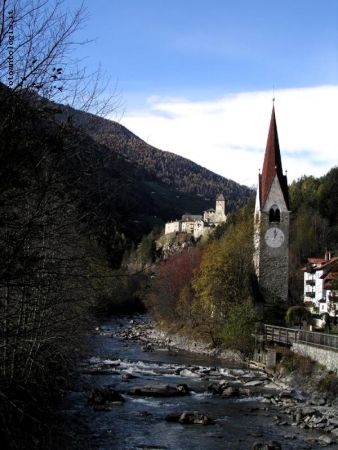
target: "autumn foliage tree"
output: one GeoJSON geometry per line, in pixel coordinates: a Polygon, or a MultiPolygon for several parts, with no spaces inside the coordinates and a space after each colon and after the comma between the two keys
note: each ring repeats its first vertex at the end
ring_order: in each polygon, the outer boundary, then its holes
{"type": "Polygon", "coordinates": [[[244,220],[230,227],[220,241],[214,241],[205,249],[199,270],[195,274],[192,284],[195,294],[195,300],[193,306],[195,313],[199,318],[199,322],[210,335],[215,344],[219,343],[221,339],[221,331],[228,313],[232,305],[246,301],[251,301],[253,296],[252,286],[254,277],[254,272],[252,260],[253,246],[252,221],[248,223],[244,220]]]}
{"type": "Polygon", "coordinates": [[[252,254],[253,256],[253,204],[249,205],[233,215],[228,225],[201,247],[190,248],[175,254],[162,263],[156,273],[151,294],[148,299],[148,304],[158,320],[167,323],[181,323],[190,333],[211,341],[217,345],[221,344],[226,334],[225,327],[230,311],[232,317],[236,316],[234,306],[243,306],[243,315],[246,311],[249,318],[241,318],[251,323],[251,318],[257,316],[252,312],[255,308],[244,305],[253,305],[255,281],[252,254]]]}
{"type": "Polygon", "coordinates": [[[221,337],[223,347],[229,348],[243,356],[248,358],[248,357],[252,356],[254,348],[254,335],[256,324],[260,321],[260,317],[259,313],[251,300],[244,300],[238,303],[232,304],[225,319],[221,337]]]}
{"type": "Polygon", "coordinates": [[[156,273],[153,283],[150,295],[148,297],[147,305],[158,320],[166,324],[172,323],[173,321],[186,320],[190,313],[191,296],[189,298],[190,285],[193,273],[200,263],[201,257],[201,250],[195,247],[189,247],[181,252],[173,255],[162,261],[156,273]]]}

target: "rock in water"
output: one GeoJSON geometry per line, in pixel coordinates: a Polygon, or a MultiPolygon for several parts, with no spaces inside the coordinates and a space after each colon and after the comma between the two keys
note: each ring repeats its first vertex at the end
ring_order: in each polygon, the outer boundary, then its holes
{"type": "Polygon", "coordinates": [[[206,415],[197,411],[184,411],[179,418],[179,422],[181,423],[188,424],[196,424],[209,425],[213,423],[213,420],[206,415]]]}
{"type": "Polygon", "coordinates": [[[96,405],[104,405],[107,403],[122,403],[125,401],[123,397],[118,393],[107,387],[105,387],[101,389],[95,389],[91,391],[88,397],[88,401],[96,405]]]}
{"type": "Polygon", "coordinates": [[[138,386],[134,387],[129,390],[129,394],[133,395],[146,396],[160,397],[183,396],[189,393],[188,385],[184,384],[173,385],[169,384],[155,383],[143,386],[138,386]]]}
{"type": "Polygon", "coordinates": [[[257,442],[253,444],[252,450],[282,450],[282,448],[280,444],[274,441],[270,441],[266,442],[257,442]]]}
{"type": "Polygon", "coordinates": [[[228,387],[222,391],[222,397],[227,397],[225,398],[231,397],[235,397],[240,395],[240,393],[239,388],[235,387],[228,387]]]}
{"type": "Polygon", "coordinates": [[[184,377],[193,378],[200,378],[204,377],[200,374],[188,369],[182,369],[179,374],[184,377]]]}

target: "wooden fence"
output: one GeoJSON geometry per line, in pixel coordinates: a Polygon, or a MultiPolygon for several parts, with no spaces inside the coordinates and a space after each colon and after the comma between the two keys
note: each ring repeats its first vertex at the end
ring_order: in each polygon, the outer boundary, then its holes
{"type": "Polygon", "coordinates": [[[298,341],[297,337],[299,330],[297,330],[286,328],[268,325],[264,325],[265,334],[266,340],[271,341],[288,345],[292,345],[293,343],[298,341]]]}
{"type": "Polygon", "coordinates": [[[331,335],[319,332],[314,332],[302,330],[286,328],[269,325],[264,325],[265,336],[267,340],[288,345],[292,345],[294,343],[300,343],[310,345],[321,346],[319,347],[334,349],[338,350],[338,336],[334,335],[331,335]]]}
{"type": "Polygon", "coordinates": [[[299,330],[298,335],[298,342],[313,345],[319,346],[332,349],[338,349],[338,336],[334,335],[325,334],[320,332],[312,332],[301,330],[299,330]]]}

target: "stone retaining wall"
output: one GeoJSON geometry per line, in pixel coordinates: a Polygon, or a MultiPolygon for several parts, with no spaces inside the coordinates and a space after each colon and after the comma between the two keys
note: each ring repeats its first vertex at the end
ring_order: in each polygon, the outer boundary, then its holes
{"type": "Polygon", "coordinates": [[[291,349],[294,352],[303,356],[307,356],[321,364],[327,368],[328,370],[336,372],[338,375],[338,352],[331,350],[304,344],[298,343],[294,343],[291,349]]]}

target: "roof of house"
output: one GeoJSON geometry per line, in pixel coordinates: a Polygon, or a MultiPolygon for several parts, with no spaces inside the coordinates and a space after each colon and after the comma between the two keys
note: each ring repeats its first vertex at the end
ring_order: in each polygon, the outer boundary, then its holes
{"type": "Polygon", "coordinates": [[[331,259],[321,258],[311,258],[311,257],[307,259],[308,262],[306,266],[301,269],[304,271],[308,271],[309,267],[308,268],[309,264],[311,267],[311,271],[314,271],[321,270],[334,263],[338,262],[338,257],[332,257],[331,259]]]}
{"type": "Polygon", "coordinates": [[[328,260],[324,258],[317,258],[309,257],[308,260],[309,263],[316,264],[321,264],[327,262],[328,260]]]}
{"type": "Polygon", "coordinates": [[[324,280],[329,280],[338,279],[338,263],[336,262],[338,258],[332,258],[335,259],[335,264],[330,268],[328,273],[322,275],[321,278],[326,279],[324,280]]]}
{"type": "Polygon", "coordinates": [[[273,181],[276,175],[277,175],[283,194],[287,208],[289,208],[289,203],[287,183],[287,177],[283,173],[282,166],[279,143],[275,112],[274,105],[273,105],[266,148],[265,153],[262,172],[259,176],[259,181],[260,203],[262,207],[265,203],[273,181]]]}
{"type": "Polygon", "coordinates": [[[201,215],[196,215],[188,213],[187,213],[182,216],[182,221],[199,221],[203,219],[201,215]]]}

